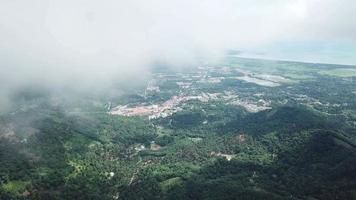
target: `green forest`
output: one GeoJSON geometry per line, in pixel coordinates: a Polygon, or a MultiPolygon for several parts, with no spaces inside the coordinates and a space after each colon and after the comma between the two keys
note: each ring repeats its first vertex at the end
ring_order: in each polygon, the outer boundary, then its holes
{"type": "MultiPolygon", "coordinates": [[[[174,72],[163,72],[170,74],[169,78],[157,82],[161,91],[143,96],[140,88],[133,89],[122,96],[114,98],[115,102],[113,106],[127,104],[131,106],[166,102],[174,94],[195,95],[201,92],[210,93],[228,90],[238,94],[203,100],[194,97],[178,105],[180,109],[166,116],[150,119],[146,116],[122,116],[108,112],[108,100],[102,95],[77,98],[58,97],[54,101],[51,93],[39,90],[22,90],[12,97],[14,104],[12,110],[0,115],[0,199],[6,200],[11,199],[102,199],[170,199],[213,200],[244,199],[281,199],[301,200],[356,199],[356,157],[355,98],[351,92],[355,89],[354,82],[349,79],[322,76],[311,71],[309,75],[314,78],[273,87],[268,87],[233,79],[230,72],[224,80],[217,84],[199,81],[194,82],[189,90],[182,90],[174,83],[186,80],[174,72]],[[264,101],[256,100],[261,104],[270,100],[270,108],[255,112],[249,111],[245,101],[253,102],[264,93],[264,101]],[[238,96],[241,100],[236,104],[226,102],[228,98],[238,96]],[[317,97],[321,103],[309,103],[317,97]],[[293,97],[292,93],[305,95],[293,97]],[[339,94],[331,95],[337,89],[339,94]],[[325,87],[325,82],[332,83],[325,87]],[[288,102],[282,103],[286,98],[288,102]]],[[[283,63],[269,63],[284,71],[299,63],[283,63]]],[[[241,67],[254,64],[253,59],[238,63],[241,67]]],[[[222,76],[217,69],[209,71],[209,76],[222,76]]],[[[192,78],[196,73],[188,71],[192,78]]]]}

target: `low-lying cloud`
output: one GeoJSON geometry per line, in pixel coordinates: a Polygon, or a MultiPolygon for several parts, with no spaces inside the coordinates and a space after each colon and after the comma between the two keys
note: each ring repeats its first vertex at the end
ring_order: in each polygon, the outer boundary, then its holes
{"type": "Polygon", "coordinates": [[[217,61],[227,49],[257,48],[262,45],[285,41],[312,40],[356,40],[356,27],[352,15],[356,7],[356,2],[352,0],[253,0],[249,1],[237,0],[151,0],[132,0],[128,1],[116,0],[101,1],[97,0],[1,0],[0,7],[0,87],[3,97],[16,88],[25,85],[34,84],[85,89],[91,89],[95,87],[110,86],[114,80],[142,76],[147,70],[149,65],[158,61],[166,63],[173,67],[184,67],[198,62],[196,58],[202,58],[207,62],[217,61]]]}

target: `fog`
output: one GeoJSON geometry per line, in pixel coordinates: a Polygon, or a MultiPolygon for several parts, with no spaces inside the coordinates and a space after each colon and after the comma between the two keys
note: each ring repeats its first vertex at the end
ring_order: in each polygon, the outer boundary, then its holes
{"type": "Polygon", "coordinates": [[[252,0],[248,1],[238,0],[131,0],[127,1],[117,0],[108,0],[104,1],[94,0],[0,0],[0,106],[5,107],[9,102],[7,96],[15,90],[24,86],[44,86],[55,89],[69,88],[74,90],[87,91],[106,88],[123,81],[133,82],[141,80],[149,71],[149,67],[158,62],[164,63],[169,67],[176,69],[207,63],[219,62],[227,49],[245,49],[258,50],[260,47],[288,42],[308,41],[343,42],[347,41],[356,42],[356,22],[353,17],[356,4],[355,0],[252,0]]]}

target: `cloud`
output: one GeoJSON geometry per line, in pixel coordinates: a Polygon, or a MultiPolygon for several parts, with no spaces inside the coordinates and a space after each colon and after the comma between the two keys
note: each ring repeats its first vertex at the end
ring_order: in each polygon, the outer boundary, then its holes
{"type": "Polygon", "coordinates": [[[298,27],[293,35],[295,39],[300,40],[304,39],[309,40],[318,40],[347,41],[352,41],[356,40],[356,22],[353,18],[353,13],[356,8],[356,2],[351,0],[297,0],[289,4],[289,10],[297,16],[299,17],[299,21],[294,25],[298,27]]]}
{"type": "Polygon", "coordinates": [[[226,49],[239,48],[257,48],[262,45],[291,40],[311,40],[315,39],[336,40],[343,39],[356,40],[355,21],[352,17],[356,2],[352,0],[253,0],[249,1],[237,0],[132,0],[128,1],[118,0],[108,0],[104,1],[94,0],[1,0],[0,5],[0,77],[3,91],[10,88],[34,83],[60,87],[85,88],[90,89],[96,86],[111,85],[115,79],[123,79],[133,76],[142,76],[152,62],[161,61],[175,67],[187,66],[196,62],[198,57],[208,61],[218,60],[226,49]]]}

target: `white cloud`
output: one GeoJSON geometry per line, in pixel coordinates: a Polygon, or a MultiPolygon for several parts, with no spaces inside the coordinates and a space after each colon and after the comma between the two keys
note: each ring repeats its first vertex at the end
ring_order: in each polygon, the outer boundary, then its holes
{"type": "Polygon", "coordinates": [[[338,41],[345,39],[356,40],[356,28],[353,13],[356,8],[356,2],[352,0],[253,0],[249,1],[239,0],[131,0],[127,1],[119,0],[108,0],[104,1],[94,0],[1,0],[0,5],[0,77],[5,86],[9,85],[24,84],[31,82],[43,82],[47,84],[64,85],[74,82],[75,86],[82,85],[90,88],[94,85],[103,85],[111,83],[111,79],[127,77],[127,74],[141,74],[149,64],[157,60],[163,61],[175,66],[188,65],[195,61],[195,57],[204,57],[207,61],[217,59],[224,50],[232,48],[256,48],[265,44],[272,44],[277,42],[321,39],[338,41]]]}

